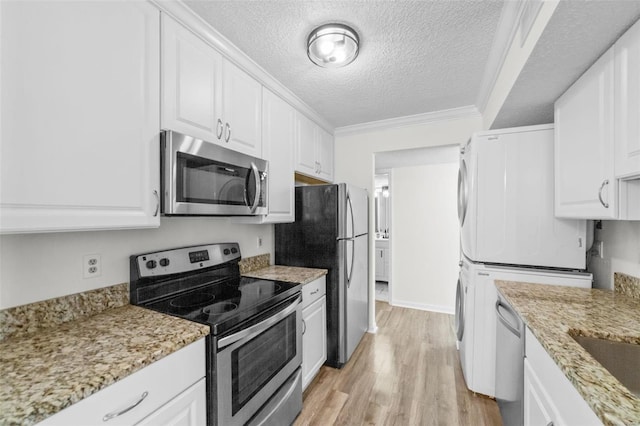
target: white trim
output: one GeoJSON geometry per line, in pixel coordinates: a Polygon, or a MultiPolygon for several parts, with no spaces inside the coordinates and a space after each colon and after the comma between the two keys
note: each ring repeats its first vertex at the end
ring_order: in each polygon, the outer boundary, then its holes
{"type": "Polygon", "coordinates": [[[285,86],[277,80],[236,46],[180,0],[148,0],[162,11],[178,21],[217,50],[226,58],[254,78],[264,86],[279,96],[293,107],[333,135],[334,126],[305,103],[285,86]]]}
{"type": "Polygon", "coordinates": [[[482,117],[475,106],[471,105],[462,107],[425,113],[387,119],[354,125],[339,127],[335,129],[335,136],[341,136],[357,134],[400,127],[420,125],[434,122],[469,118],[482,117]]]}
{"type": "Polygon", "coordinates": [[[446,306],[426,304],[412,302],[406,301],[393,300],[390,304],[395,307],[399,307],[408,308],[439,313],[454,315],[455,313],[453,308],[446,306]]]}
{"type": "Polygon", "coordinates": [[[512,1],[505,1],[501,14],[497,29],[485,68],[476,103],[478,110],[483,114],[497,81],[498,77],[506,59],[507,55],[519,29],[520,23],[520,18],[524,10],[528,0],[516,0],[512,1]]]}
{"type": "Polygon", "coordinates": [[[372,334],[376,334],[378,330],[378,327],[376,326],[374,327],[369,327],[367,331],[367,332],[372,334]]]}

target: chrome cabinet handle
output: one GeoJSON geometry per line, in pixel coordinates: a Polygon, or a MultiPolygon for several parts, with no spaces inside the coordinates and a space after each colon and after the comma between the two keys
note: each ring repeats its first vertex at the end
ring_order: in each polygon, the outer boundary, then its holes
{"type": "Polygon", "coordinates": [[[306,323],[304,319],[302,321],[303,329],[302,334],[304,335],[306,332],[306,323]]]}
{"type": "Polygon", "coordinates": [[[156,199],[156,207],[153,217],[157,217],[157,216],[159,212],[160,203],[159,194],[157,190],[154,190],[153,193],[155,195],[156,199]]]}
{"type": "Polygon", "coordinates": [[[554,426],[554,422],[552,421],[551,421],[545,426],[554,426]]]}
{"type": "Polygon", "coordinates": [[[148,391],[145,391],[135,403],[124,409],[119,411],[114,411],[103,416],[103,422],[106,422],[114,418],[124,414],[128,412],[138,406],[148,395],[148,391]]]}
{"type": "Polygon", "coordinates": [[[604,201],[602,197],[602,192],[605,186],[606,186],[609,184],[609,180],[607,179],[605,179],[602,183],[599,189],[598,196],[600,202],[605,208],[609,208],[609,203],[604,201]]]}
{"type": "Polygon", "coordinates": [[[218,118],[216,128],[216,135],[218,140],[220,140],[222,136],[223,132],[223,124],[220,118],[218,118]]]}
{"type": "Polygon", "coordinates": [[[227,124],[226,122],[225,127],[225,135],[226,133],[225,142],[227,142],[228,143],[230,139],[231,135],[231,127],[228,122],[227,124]]]}
{"type": "Polygon", "coordinates": [[[313,295],[319,292],[319,289],[317,289],[313,291],[309,294],[312,295],[313,295]]]}
{"type": "Polygon", "coordinates": [[[318,162],[318,174],[321,174],[322,170],[322,166],[321,162],[318,162]]]}

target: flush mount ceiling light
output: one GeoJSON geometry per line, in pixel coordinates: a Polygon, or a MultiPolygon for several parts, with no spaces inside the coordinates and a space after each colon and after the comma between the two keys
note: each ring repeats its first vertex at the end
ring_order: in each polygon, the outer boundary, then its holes
{"type": "Polygon", "coordinates": [[[350,63],[357,57],[359,50],[359,38],[356,32],[351,28],[342,24],[325,24],[313,30],[308,37],[307,46],[307,53],[310,60],[318,66],[328,68],[335,68],[342,67],[350,63]]]}

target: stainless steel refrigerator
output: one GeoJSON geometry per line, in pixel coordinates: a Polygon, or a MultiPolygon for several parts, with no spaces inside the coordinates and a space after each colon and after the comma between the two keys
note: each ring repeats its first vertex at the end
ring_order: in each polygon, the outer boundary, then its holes
{"type": "Polygon", "coordinates": [[[281,265],[322,268],[328,270],[326,291],[327,301],[327,365],[340,368],[348,361],[368,327],[368,198],[366,190],[342,183],[329,185],[300,186],[295,188],[295,223],[277,224],[275,228],[275,263],[281,265]]]}

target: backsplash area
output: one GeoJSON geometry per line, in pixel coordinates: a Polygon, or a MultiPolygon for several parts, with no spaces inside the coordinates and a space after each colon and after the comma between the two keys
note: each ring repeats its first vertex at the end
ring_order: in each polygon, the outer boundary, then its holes
{"type": "Polygon", "coordinates": [[[614,275],[614,290],[617,292],[633,298],[640,299],[640,278],[631,276],[624,274],[616,272],[614,275]]]}
{"type": "Polygon", "coordinates": [[[596,227],[594,240],[603,242],[603,258],[591,256],[589,262],[589,270],[594,276],[594,288],[614,289],[614,273],[621,273],[633,277],[640,277],[640,221],[601,221],[600,228],[596,227]]]}
{"type": "Polygon", "coordinates": [[[234,223],[231,219],[222,217],[200,217],[196,218],[162,217],[160,229],[144,229],[9,235],[0,235],[0,309],[8,308],[129,282],[129,257],[136,254],[192,245],[228,242],[239,242],[242,257],[246,258],[265,253],[273,253],[273,225],[253,225],[234,223]],[[88,255],[98,255],[101,260],[101,270],[99,276],[84,279],[83,258],[88,255]],[[255,243],[259,239],[264,243],[260,247],[255,243]]]}
{"type": "Polygon", "coordinates": [[[116,308],[129,304],[129,290],[128,283],[121,284],[81,293],[56,298],[7,309],[0,311],[0,341],[12,337],[16,337],[35,332],[44,328],[54,327],[67,322],[97,314],[107,309],[116,308]]]}

